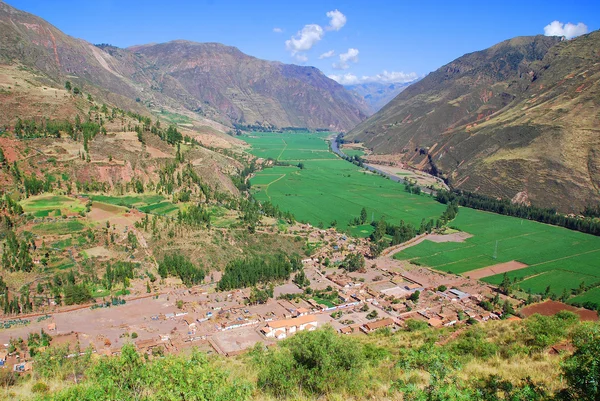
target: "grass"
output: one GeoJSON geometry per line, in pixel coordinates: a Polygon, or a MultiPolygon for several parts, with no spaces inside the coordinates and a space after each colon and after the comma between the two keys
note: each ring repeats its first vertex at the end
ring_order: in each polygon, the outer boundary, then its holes
{"type": "Polygon", "coordinates": [[[60,235],[69,234],[82,231],[87,227],[84,223],[76,220],[69,221],[65,221],[49,223],[45,223],[39,224],[32,228],[33,232],[40,235],[60,235]]]}
{"type": "Polygon", "coordinates": [[[328,226],[335,220],[339,229],[344,230],[349,229],[352,234],[365,237],[373,230],[369,227],[352,227],[348,224],[351,219],[359,216],[362,208],[366,208],[369,219],[379,220],[382,216],[389,222],[398,224],[402,220],[419,226],[422,219],[437,219],[446,207],[423,195],[419,196],[407,193],[402,185],[378,176],[364,173],[359,167],[338,158],[330,152],[324,138],[331,134],[323,133],[314,134],[304,133],[253,133],[240,137],[252,145],[251,153],[259,157],[276,159],[284,161],[293,159],[304,164],[304,170],[294,166],[277,166],[260,171],[250,180],[255,198],[261,201],[270,201],[284,210],[293,213],[297,220],[309,222],[314,225],[328,226]]]}
{"type": "Polygon", "coordinates": [[[335,306],[334,303],[327,299],[319,297],[313,297],[312,299],[319,304],[324,305],[328,307],[333,307],[335,306]]]}
{"type": "MultiPolygon", "coordinates": [[[[457,217],[451,225],[474,236],[461,243],[452,242],[444,243],[437,243],[426,241],[397,253],[394,258],[408,260],[443,271],[466,275],[472,270],[500,263],[517,260],[530,266],[523,269],[507,272],[509,279],[518,281],[518,286],[525,291],[530,290],[535,293],[545,292],[547,285],[551,285],[551,292],[560,295],[564,289],[570,290],[577,288],[582,281],[589,285],[600,280],[600,271],[597,264],[600,259],[600,238],[579,232],[526,220],[484,212],[461,207],[457,217]]],[[[484,281],[497,285],[502,281],[504,274],[486,277],[484,281]]]]}
{"type": "Polygon", "coordinates": [[[351,157],[356,156],[362,156],[366,153],[362,150],[358,149],[346,148],[342,148],[344,149],[341,149],[343,153],[351,157]]]}

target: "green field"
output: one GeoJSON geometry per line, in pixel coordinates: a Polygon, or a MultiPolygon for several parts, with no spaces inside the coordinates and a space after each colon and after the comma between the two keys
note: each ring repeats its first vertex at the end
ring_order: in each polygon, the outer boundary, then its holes
{"type": "MultiPolygon", "coordinates": [[[[277,166],[259,171],[251,180],[254,197],[261,201],[269,200],[283,210],[292,212],[297,220],[327,227],[336,219],[339,229],[346,229],[351,218],[358,217],[362,208],[366,208],[369,219],[379,220],[383,215],[389,222],[398,224],[402,220],[419,225],[422,219],[437,219],[446,208],[428,196],[420,196],[407,193],[402,185],[387,179],[368,173],[356,166],[338,158],[328,150],[328,144],[323,140],[330,134],[324,133],[315,134],[301,133],[253,133],[240,137],[252,145],[251,153],[260,157],[277,159],[281,161],[293,160],[304,164],[304,170],[294,166],[277,166]]],[[[351,234],[365,237],[371,233],[371,227],[350,228],[351,234]]]]}
{"type": "Polygon", "coordinates": [[[598,304],[599,301],[600,303],[600,287],[596,287],[580,295],[578,295],[574,297],[569,300],[569,303],[575,303],[582,304],[586,302],[590,302],[598,304]]]}
{"type": "Polygon", "coordinates": [[[51,215],[55,217],[69,213],[78,213],[85,210],[85,204],[78,199],[60,195],[46,195],[37,196],[31,197],[21,202],[24,211],[32,214],[36,217],[46,217],[51,215]]]}
{"type": "Polygon", "coordinates": [[[76,220],[71,221],[64,221],[48,223],[42,223],[35,226],[32,230],[35,233],[41,235],[61,235],[74,233],[79,232],[84,230],[87,226],[81,222],[76,220]]]}
{"type": "Polygon", "coordinates": [[[344,148],[340,150],[345,154],[351,157],[356,156],[362,156],[366,153],[363,150],[357,149],[344,148]]]}
{"type": "Polygon", "coordinates": [[[161,215],[165,215],[177,210],[179,208],[172,203],[167,201],[168,202],[163,202],[152,204],[147,206],[139,207],[140,210],[146,213],[152,213],[161,215]]]}
{"type": "Polygon", "coordinates": [[[122,206],[130,208],[136,208],[143,212],[161,215],[166,215],[175,211],[179,208],[169,201],[165,200],[165,197],[161,195],[147,194],[142,194],[140,195],[108,196],[109,195],[86,195],[94,201],[118,206],[122,206]]]}
{"type": "Polygon", "coordinates": [[[94,201],[120,206],[123,206],[131,208],[134,207],[141,207],[162,202],[165,198],[161,195],[142,195],[131,195],[119,196],[97,195],[86,195],[94,201]]]}
{"type": "MultiPolygon", "coordinates": [[[[396,254],[394,258],[407,260],[443,271],[467,275],[472,270],[500,263],[516,260],[529,265],[525,268],[507,273],[511,280],[516,279],[521,289],[535,293],[544,292],[547,286],[551,285],[551,293],[561,295],[564,289],[570,290],[578,287],[583,280],[587,286],[600,281],[600,237],[584,234],[579,232],[526,220],[484,212],[461,207],[457,217],[451,225],[474,236],[464,242],[435,243],[428,240],[396,254]]],[[[503,274],[488,277],[483,280],[498,285],[502,280],[503,274]]]]}
{"type": "MultiPolygon", "coordinates": [[[[349,227],[348,223],[351,218],[358,216],[362,207],[366,207],[369,220],[384,216],[388,222],[397,223],[401,220],[418,225],[422,219],[437,219],[446,207],[425,195],[418,196],[406,193],[402,185],[372,174],[367,174],[361,169],[346,161],[323,156],[327,153],[332,156],[324,139],[330,134],[285,133],[252,133],[241,138],[252,145],[251,153],[263,158],[302,161],[304,169],[293,166],[277,166],[259,171],[251,180],[254,196],[261,201],[269,200],[283,210],[292,212],[298,221],[307,221],[314,225],[323,224],[326,228],[335,219],[340,229],[348,229],[351,235],[366,237],[373,231],[369,225],[349,227]]],[[[454,242],[440,243],[425,241],[394,256],[398,258],[451,273],[468,275],[469,271],[513,260],[525,263],[529,267],[507,273],[522,290],[542,294],[550,284],[552,294],[560,296],[563,291],[578,288],[583,281],[586,285],[600,284],[600,238],[574,231],[526,220],[464,208],[460,208],[459,214],[451,226],[474,236],[461,243],[454,242]]],[[[593,290],[578,297],[589,297],[600,303],[600,291],[593,290]]],[[[500,284],[503,274],[484,278],[489,283],[500,284]]]]}

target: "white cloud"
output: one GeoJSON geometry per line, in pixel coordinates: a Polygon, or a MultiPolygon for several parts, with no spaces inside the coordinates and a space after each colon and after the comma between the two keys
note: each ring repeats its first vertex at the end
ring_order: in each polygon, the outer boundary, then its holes
{"type": "Polygon", "coordinates": [[[283,29],[278,27],[274,27],[273,30],[274,33],[282,33],[283,31],[283,29]]]}
{"type": "Polygon", "coordinates": [[[359,50],[354,48],[349,48],[347,52],[339,55],[339,63],[333,63],[333,68],[338,69],[349,69],[349,62],[358,63],[358,58],[359,50]]]}
{"type": "Polygon", "coordinates": [[[580,22],[575,25],[569,22],[565,24],[556,20],[544,27],[544,35],[549,36],[563,36],[569,39],[588,33],[588,28],[585,24],[580,22]]]}
{"type": "Polygon", "coordinates": [[[308,57],[305,54],[301,53],[296,53],[293,57],[297,62],[301,63],[305,63],[308,61],[308,57]]]}
{"type": "Polygon", "coordinates": [[[413,81],[417,79],[418,75],[413,72],[408,73],[400,72],[389,72],[385,70],[382,73],[371,76],[365,76],[360,77],[350,73],[335,75],[329,75],[330,78],[343,85],[352,85],[366,83],[404,83],[413,81]]]}
{"type": "Polygon", "coordinates": [[[305,27],[295,35],[285,42],[287,49],[294,55],[301,51],[305,51],[309,50],[317,43],[323,38],[324,32],[323,28],[316,24],[311,24],[303,26],[305,27]]]}
{"type": "Polygon", "coordinates": [[[336,9],[337,10],[330,11],[326,13],[326,16],[331,19],[330,20],[329,26],[325,29],[329,30],[333,30],[338,31],[346,24],[347,20],[346,16],[342,13],[336,9]]]}
{"type": "Polygon", "coordinates": [[[335,55],[335,51],[333,50],[331,50],[324,53],[319,56],[319,59],[323,59],[333,57],[335,55]]]}

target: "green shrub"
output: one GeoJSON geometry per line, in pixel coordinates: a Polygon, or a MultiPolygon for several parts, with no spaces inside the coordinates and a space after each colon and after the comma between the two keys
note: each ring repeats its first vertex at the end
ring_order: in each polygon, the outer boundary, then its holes
{"type": "Polygon", "coordinates": [[[255,361],[260,368],[258,376],[258,387],[278,398],[294,396],[300,388],[304,393],[318,396],[329,394],[340,389],[351,392],[357,390],[357,386],[364,386],[366,380],[360,380],[361,374],[369,363],[375,363],[386,354],[372,347],[368,349],[355,339],[339,335],[331,328],[325,328],[312,332],[301,332],[282,343],[279,349],[258,355],[255,361]]]}
{"type": "Polygon", "coordinates": [[[35,393],[46,393],[49,391],[49,387],[46,383],[42,382],[36,382],[32,387],[32,392],[35,393]]]}

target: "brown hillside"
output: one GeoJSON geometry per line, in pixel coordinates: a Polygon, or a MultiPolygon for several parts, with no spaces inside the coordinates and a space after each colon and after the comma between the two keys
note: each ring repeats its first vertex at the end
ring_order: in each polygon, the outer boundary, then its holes
{"type": "Polygon", "coordinates": [[[68,36],[44,20],[0,2],[0,62],[6,64],[19,63],[45,75],[48,80],[62,85],[68,79],[85,92],[123,108],[143,113],[160,110],[169,108],[209,127],[213,119],[230,126],[233,124],[319,128],[347,131],[368,116],[368,108],[364,102],[314,68],[263,61],[244,54],[235,48],[213,43],[204,44],[181,41],[137,47],[133,51],[106,45],[93,45],[83,40],[68,36]]]}
{"type": "Polygon", "coordinates": [[[564,211],[579,212],[586,205],[597,201],[600,187],[600,168],[598,156],[600,149],[600,120],[598,113],[600,66],[600,31],[568,41],[555,37],[522,37],[503,42],[486,50],[468,54],[440,68],[404,91],[379,112],[355,128],[347,137],[365,142],[378,153],[398,154],[398,158],[429,170],[428,155],[435,165],[454,187],[509,198],[515,197],[541,206],[556,207],[564,211]]]}

